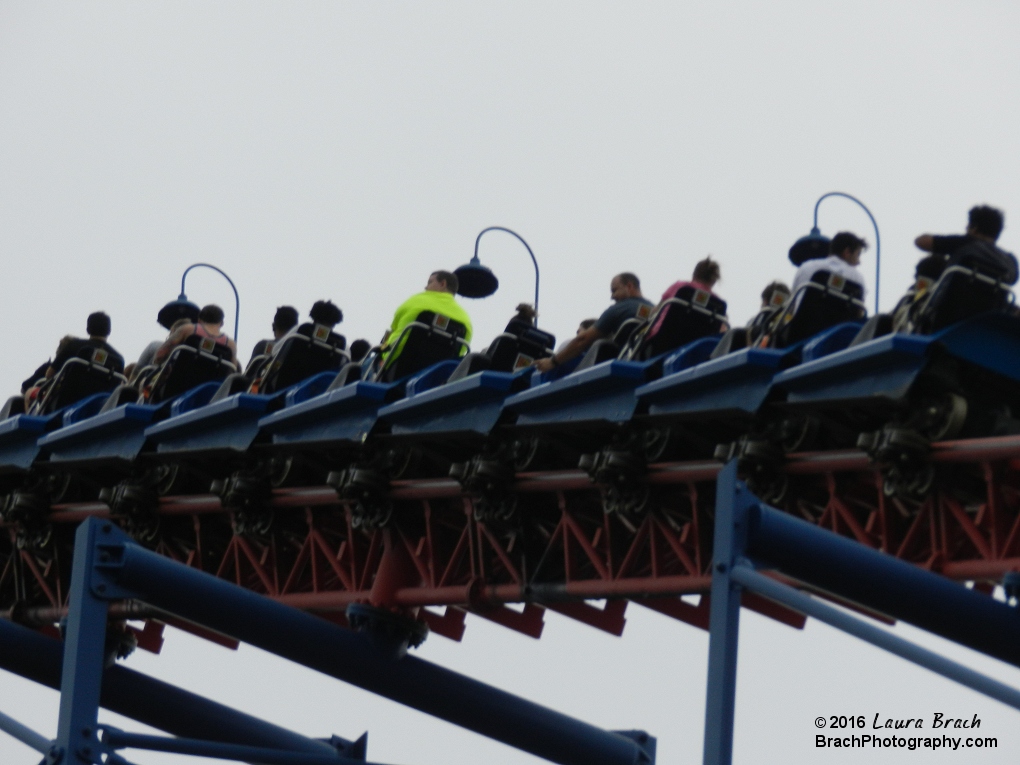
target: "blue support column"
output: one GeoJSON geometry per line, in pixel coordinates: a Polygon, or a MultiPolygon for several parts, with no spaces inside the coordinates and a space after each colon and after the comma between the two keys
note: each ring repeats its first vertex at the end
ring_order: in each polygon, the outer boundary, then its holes
{"type": "Polygon", "coordinates": [[[101,533],[101,523],[90,520],[78,527],[76,534],[69,599],[69,609],[64,651],[57,739],[56,746],[63,754],[63,762],[76,765],[99,763],[102,749],[97,732],[98,713],[105,656],[105,644],[108,606],[106,600],[97,596],[92,590],[92,573],[94,561],[96,536],[101,533]]]}
{"type": "Polygon", "coordinates": [[[732,459],[720,473],[717,482],[715,529],[713,551],[707,695],[703,762],[707,765],[730,765],[732,758],[732,750],[741,588],[731,577],[733,566],[743,557],[747,509],[756,502],[754,497],[737,478],[737,461],[732,459]]]}

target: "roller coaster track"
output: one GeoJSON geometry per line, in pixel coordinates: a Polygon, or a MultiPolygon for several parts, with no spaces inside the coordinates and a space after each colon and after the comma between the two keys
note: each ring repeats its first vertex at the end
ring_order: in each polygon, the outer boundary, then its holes
{"type": "MultiPolygon", "coordinates": [[[[392,481],[387,495],[393,507],[392,519],[380,528],[357,528],[354,513],[331,486],[274,489],[262,523],[254,525],[214,494],[162,497],[142,542],[156,552],[281,602],[345,624],[345,609],[355,602],[415,614],[436,633],[459,641],[469,612],[535,638],[541,636],[546,608],[615,635],[623,634],[627,604],[633,602],[701,628],[708,628],[715,480],[723,465],[710,461],[649,464],[642,480],[653,498],[645,512],[629,517],[603,511],[602,488],[580,469],[517,474],[512,487],[519,505],[512,521],[485,522],[477,512],[477,500],[451,478],[392,481]]],[[[811,523],[954,580],[973,581],[976,589],[989,592],[1006,572],[1020,570],[1020,436],[935,443],[929,457],[938,470],[935,485],[927,496],[914,502],[885,495],[880,470],[859,450],[793,454],[782,465],[788,489],[775,506],[811,523]]],[[[131,530],[132,519],[116,517],[102,501],[55,505],[35,524],[5,522],[0,556],[0,608],[7,617],[34,626],[51,625],[65,615],[74,529],[88,517],[112,518],[131,530]]],[[[744,605],[792,626],[802,626],[804,616],[746,592],[744,605]]],[[[110,610],[114,616],[150,619],[192,629],[168,616],[126,603],[110,610]]]]}

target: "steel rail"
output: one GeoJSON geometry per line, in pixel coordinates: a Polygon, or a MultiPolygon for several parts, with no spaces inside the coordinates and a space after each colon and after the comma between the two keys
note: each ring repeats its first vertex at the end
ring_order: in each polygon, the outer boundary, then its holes
{"type": "MultiPolygon", "coordinates": [[[[971,463],[1015,461],[1020,468],[1020,435],[940,442],[933,445],[929,459],[938,463],[971,463]]],[[[793,453],[781,467],[782,472],[797,475],[822,474],[832,472],[862,472],[878,470],[866,453],[858,450],[838,451],[793,453]]],[[[598,487],[587,473],[577,469],[519,473],[512,488],[517,493],[536,493],[592,489],[598,487]]],[[[653,485],[667,485],[714,480],[723,464],[705,460],[683,462],[655,463],[648,466],[646,480],[653,485]]],[[[391,481],[388,497],[394,500],[421,500],[463,497],[466,493],[457,481],[446,477],[391,481]]],[[[331,486],[313,486],[272,490],[271,505],[278,508],[333,506],[343,503],[331,486]]],[[[185,515],[222,512],[224,508],[217,494],[162,497],[159,501],[158,513],[168,515],[185,515]]],[[[78,522],[92,516],[107,517],[111,509],[101,502],[55,504],[48,518],[51,522],[78,522]]]]}

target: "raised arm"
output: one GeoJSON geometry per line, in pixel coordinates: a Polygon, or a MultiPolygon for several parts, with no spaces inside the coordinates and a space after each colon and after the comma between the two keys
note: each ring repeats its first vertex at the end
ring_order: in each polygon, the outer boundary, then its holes
{"type": "Polygon", "coordinates": [[[184,342],[194,331],[194,325],[189,324],[181,327],[174,331],[156,352],[153,358],[153,363],[157,366],[163,363],[169,355],[173,348],[184,342]]]}
{"type": "Polygon", "coordinates": [[[538,371],[543,372],[549,371],[559,364],[564,363],[582,354],[597,340],[604,336],[595,325],[579,333],[572,338],[563,349],[549,357],[537,360],[534,365],[538,371]]]}

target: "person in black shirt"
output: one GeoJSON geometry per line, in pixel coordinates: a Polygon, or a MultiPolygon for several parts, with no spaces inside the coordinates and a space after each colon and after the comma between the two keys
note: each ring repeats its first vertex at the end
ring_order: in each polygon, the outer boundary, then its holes
{"type": "Polygon", "coordinates": [[[82,350],[89,347],[102,349],[109,354],[109,366],[119,373],[124,371],[124,360],[121,354],[106,342],[111,332],[111,318],[103,312],[96,312],[89,315],[87,321],[87,327],[88,339],[65,337],[59,345],[53,362],[46,372],[46,377],[51,377],[60,370],[66,361],[79,355],[82,350]]]}
{"type": "Polygon", "coordinates": [[[547,372],[557,366],[585,353],[591,345],[601,338],[612,337],[626,320],[636,317],[646,318],[650,315],[653,304],[642,296],[639,278],[632,273],[626,272],[614,276],[610,285],[612,305],[604,311],[594,325],[578,333],[565,346],[549,357],[537,360],[533,364],[539,372],[547,372]]]}
{"type": "Polygon", "coordinates": [[[980,313],[1000,307],[1005,293],[997,288],[989,291],[988,286],[966,282],[961,286],[950,281],[943,288],[936,285],[949,267],[963,267],[995,280],[1002,285],[1013,285],[1019,280],[1017,258],[995,245],[1005,221],[1002,212],[989,206],[976,206],[969,211],[969,220],[965,235],[921,235],[914,241],[918,248],[931,253],[916,265],[914,283],[893,311],[892,331],[927,334],[980,313]]]}
{"type": "Polygon", "coordinates": [[[272,323],[273,339],[262,339],[254,347],[249,364],[257,357],[270,354],[276,342],[286,335],[293,327],[297,326],[299,315],[297,310],[291,306],[278,307],[272,323]]]}
{"type": "Polygon", "coordinates": [[[987,206],[976,206],[969,211],[969,220],[965,235],[940,235],[922,234],[916,238],[915,244],[918,248],[932,254],[920,261],[916,270],[916,276],[937,280],[946,268],[952,266],[964,266],[1009,285],[1016,284],[1018,277],[1018,261],[1012,254],[997,247],[996,242],[1003,228],[1004,216],[1000,210],[987,206]]]}
{"type": "Polygon", "coordinates": [[[103,312],[96,312],[88,316],[86,329],[89,336],[88,340],[66,335],[59,343],[54,360],[45,362],[22,384],[22,393],[26,393],[43,379],[51,379],[69,359],[77,356],[84,348],[96,348],[106,351],[109,355],[108,366],[118,373],[123,373],[125,364],[122,355],[106,342],[111,330],[111,321],[109,316],[103,312]]]}

